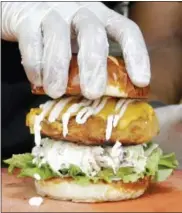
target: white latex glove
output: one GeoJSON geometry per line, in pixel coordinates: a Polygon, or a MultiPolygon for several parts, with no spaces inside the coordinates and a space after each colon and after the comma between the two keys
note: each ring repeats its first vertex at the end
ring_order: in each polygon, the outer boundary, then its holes
{"type": "Polygon", "coordinates": [[[22,57],[22,62],[28,78],[31,83],[37,86],[43,86],[46,93],[53,98],[57,98],[61,96],[65,93],[68,80],[68,73],[71,56],[71,44],[70,40],[76,35],[79,48],[78,55],[78,60],[81,91],[86,98],[93,99],[97,98],[103,95],[106,89],[107,77],[107,66],[108,44],[107,35],[117,41],[121,47],[126,65],[127,70],[132,82],[137,86],[142,87],[147,86],[150,81],[150,66],[149,59],[145,44],[141,32],[136,24],[130,20],[108,8],[99,2],[2,2],[2,35],[4,39],[11,41],[18,41],[20,50],[22,57]]]}
{"type": "Polygon", "coordinates": [[[157,142],[163,150],[165,153],[175,152],[176,155],[179,162],[179,168],[181,168],[182,170],[182,104],[178,104],[180,105],[172,105],[155,109],[156,113],[159,120],[160,128],[160,132],[158,136],[154,138],[154,142],[157,142]]]}

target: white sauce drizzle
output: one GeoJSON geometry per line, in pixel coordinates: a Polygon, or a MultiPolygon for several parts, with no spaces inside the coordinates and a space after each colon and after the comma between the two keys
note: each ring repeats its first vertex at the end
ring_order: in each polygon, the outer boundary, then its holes
{"type": "Polygon", "coordinates": [[[40,180],[41,178],[39,174],[37,173],[36,173],[33,175],[36,180],[40,180]]]}
{"type": "Polygon", "coordinates": [[[127,108],[130,103],[134,102],[134,100],[128,100],[124,102],[121,102],[121,107],[120,111],[118,115],[115,115],[113,123],[113,127],[116,127],[117,126],[119,121],[124,114],[127,108]]]}
{"type": "Polygon", "coordinates": [[[34,206],[40,206],[43,202],[43,198],[41,197],[33,197],[29,199],[29,205],[34,206]]]}
{"type": "Polygon", "coordinates": [[[78,124],[82,124],[86,122],[89,117],[98,113],[103,109],[107,102],[108,98],[109,97],[105,97],[102,99],[98,99],[94,101],[93,102],[91,106],[87,107],[85,107],[79,112],[78,113],[76,117],[76,121],[78,124]]]}
{"type": "Polygon", "coordinates": [[[54,107],[49,116],[48,121],[50,122],[54,122],[59,116],[59,115],[66,105],[67,104],[72,100],[73,100],[73,97],[68,97],[70,98],[64,98],[59,101],[54,107]]]}
{"type": "Polygon", "coordinates": [[[69,108],[68,108],[67,112],[64,113],[62,117],[63,131],[63,135],[65,138],[68,133],[68,125],[70,117],[72,113],[76,113],[81,107],[88,106],[90,105],[92,101],[90,100],[84,99],[79,103],[74,104],[69,108]]]}
{"type": "Polygon", "coordinates": [[[41,107],[43,111],[42,111],[40,115],[35,116],[34,129],[35,140],[35,144],[38,146],[40,146],[41,140],[41,125],[40,125],[46,115],[51,109],[55,103],[55,101],[47,101],[45,104],[40,106],[40,109],[41,107]]]}
{"type": "Polygon", "coordinates": [[[115,107],[115,109],[116,111],[120,109],[126,100],[124,99],[120,99],[117,103],[115,107]]]}
{"type": "Polygon", "coordinates": [[[135,101],[136,100],[124,100],[122,99],[118,101],[115,107],[115,110],[118,110],[120,107],[120,112],[118,114],[114,115],[112,115],[108,116],[107,120],[106,135],[106,140],[109,140],[112,134],[112,130],[114,126],[114,129],[118,124],[119,121],[124,114],[129,104],[135,101]]]}
{"type": "Polygon", "coordinates": [[[112,129],[113,125],[114,115],[110,115],[109,117],[108,115],[107,121],[106,134],[106,140],[109,140],[112,134],[112,129]]]}
{"type": "Polygon", "coordinates": [[[77,115],[76,118],[76,122],[79,124],[84,124],[91,115],[93,115],[94,111],[92,107],[87,107],[83,108],[77,115]]]}

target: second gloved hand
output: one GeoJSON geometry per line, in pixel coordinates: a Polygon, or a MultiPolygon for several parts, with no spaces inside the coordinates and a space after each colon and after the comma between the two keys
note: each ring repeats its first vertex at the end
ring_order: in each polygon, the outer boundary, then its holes
{"type": "Polygon", "coordinates": [[[156,141],[164,151],[166,153],[171,152],[175,152],[177,159],[179,162],[179,168],[182,169],[182,104],[177,104],[179,105],[171,105],[163,107],[156,108],[155,111],[157,115],[159,121],[160,129],[159,135],[153,139],[155,143],[156,141]]]}
{"type": "Polygon", "coordinates": [[[148,85],[150,81],[150,68],[149,59],[143,37],[137,25],[130,20],[109,9],[99,2],[8,2],[2,3],[2,35],[4,39],[11,41],[18,41],[20,50],[22,57],[22,62],[28,78],[30,82],[36,86],[43,86],[46,93],[53,98],[58,98],[64,94],[67,86],[69,65],[72,53],[71,48],[71,38],[76,35],[79,48],[78,53],[78,60],[81,91],[86,98],[93,99],[98,98],[104,94],[107,82],[107,67],[108,45],[107,35],[119,43],[121,47],[126,65],[127,70],[131,80],[136,86],[143,87],[148,85]]]}

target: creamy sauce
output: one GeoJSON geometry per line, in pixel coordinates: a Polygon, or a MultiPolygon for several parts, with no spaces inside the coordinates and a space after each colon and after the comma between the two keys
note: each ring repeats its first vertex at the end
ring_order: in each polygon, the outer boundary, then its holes
{"type": "Polygon", "coordinates": [[[40,105],[40,107],[42,110],[41,114],[36,116],[35,117],[34,130],[35,140],[35,144],[38,146],[40,146],[41,138],[41,133],[40,135],[41,129],[41,123],[46,115],[51,109],[55,103],[55,101],[50,101],[46,102],[44,105],[40,105]]]}
{"type": "Polygon", "coordinates": [[[57,141],[55,144],[53,140],[47,138],[42,140],[42,147],[34,147],[32,151],[33,156],[37,159],[40,159],[34,162],[41,163],[42,160],[50,166],[53,171],[59,174],[59,170],[67,168],[67,169],[72,165],[78,166],[87,176],[95,176],[101,169],[101,167],[108,168],[112,168],[114,172],[115,170],[120,167],[120,163],[123,159],[122,160],[120,154],[123,148],[120,142],[116,142],[113,147],[105,148],[98,146],[89,146],[79,145],[69,142],[69,143],[62,141],[57,141]],[[40,156],[42,152],[44,157],[40,156]],[[115,161],[117,157],[118,161],[115,161]]]}
{"type": "MultiPolygon", "coordinates": [[[[135,101],[136,100],[128,100],[124,102],[121,102],[121,105],[119,114],[115,115],[113,123],[113,127],[116,127],[117,126],[120,119],[121,119],[125,112],[129,104],[135,101]]],[[[116,104],[116,109],[118,107],[116,104]]]]}
{"type": "Polygon", "coordinates": [[[36,173],[33,175],[36,180],[40,180],[41,178],[39,174],[36,173]]]}
{"type": "Polygon", "coordinates": [[[29,205],[34,206],[40,206],[43,202],[43,198],[41,197],[33,197],[29,199],[29,205]]]}
{"type": "Polygon", "coordinates": [[[88,106],[90,105],[92,101],[90,100],[85,99],[83,100],[79,103],[74,104],[69,108],[68,108],[67,112],[64,113],[62,117],[63,131],[63,135],[65,138],[68,133],[68,126],[69,120],[71,116],[72,113],[74,113],[78,112],[81,107],[88,106]]]}
{"type": "Polygon", "coordinates": [[[111,168],[116,173],[119,168],[129,166],[133,166],[136,170],[136,172],[143,172],[145,169],[147,158],[145,155],[144,150],[142,145],[138,145],[126,147],[122,146],[121,142],[116,142],[113,147],[109,146],[104,147],[98,146],[93,146],[79,145],[74,143],[61,141],[53,142],[55,141],[50,139],[46,138],[41,141],[42,147],[34,147],[32,151],[32,155],[34,156],[35,162],[36,165],[40,166],[43,164],[48,164],[53,171],[59,175],[61,175],[60,170],[65,169],[69,169],[72,164],[78,167],[88,176],[94,176],[103,168],[111,168]]]}
{"type": "MultiPolygon", "coordinates": [[[[79,124],[84,124],[89,118],[90,117],[97,114],[103,110],[107,103],[109,98],[107,97],[103,97],[103,98],[92,101],[91,100],[83,99],[78,103],[75,103],[70,106],[62,116],[63,134],[64,137],[66,137],[69,131],[68,127],[69,121],[71,116],[76,113],[76,122],[79,124]]],[[[40,130],[41,132],[41,123],[44,118],[45,118],[46,114],[50,111],[50,113],[48,119],[49,122],[54,122],[58,119],[60,114],[64,109],[69,102],[73,100],[73,97],[63,98],[57,103],[54,101],[49,101],[42,105],[39,106],[42,110],[41,114],[35,117],[34,129],[35,135],[35,142],[38,147],[40,145],[41,137],[40,130]]],[[[106,140],[109,140],[112,134],[113,127],[117,127],[119,120],[121,119],[125,112],[129,104],[135,101],[136,100],[131,100],[119,99],[115,107],[115,112],[118,112],[118,114],[113,114],[108,115],[107,120],[106,130],[105,137],[106,135],[106,140]]]]}
{"type": "Polygon", "coordinates": [[[106,135],[106,140],[109,140],[112,134],[113,123],[114,119],[114,115],[109,115],[111,116],[108,116],[107,120],[106,135]]]}
{"type": "Polygon", "coordinates": [[[105,106],[107,102],[108,98],[106,97],[102,98],[104,99],[98,99],[94,101],[93,101],[92,105],[88,107],[84,107],[81,111],[79,111],[76,117],[76,121],[78,124],[82,124],[85,123],[90,116],[95,115],[101,111],[105,106]]]}
{"type": "Polygon", "coordinates": [[[49,116],[48,121],[51,122],[55,122],[55,121],[59,116],[59,115],[67,104],[72,100],[73,100],[73,97],[68,97],[70,98],[64,98],[59,101],[54,107],[49,116]]]}
{"type": "Polygon", "coordinates": [[[121,111],[117,114],[116,115],[112,115],[108,116],[107,120],[106,135],[106,139],[107,141],[111,138],[113,127],[115,128],[118,124],[119,120],[121,119],[125,112],[129,104],[135,101],[136,100],[124,100],[122,99],[118,101],[116,105],[115,110],[116,112],[119,108],[120,110],[121,111]]]}

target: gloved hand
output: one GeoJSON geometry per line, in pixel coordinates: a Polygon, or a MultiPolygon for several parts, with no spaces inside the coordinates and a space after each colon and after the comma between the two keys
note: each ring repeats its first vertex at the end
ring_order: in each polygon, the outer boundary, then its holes
{"type": "Polygon", "coordinates": [[[157,142],[163,150],[165,153],[175,152],[176,155],[179,162],[179,168],[181,168],[182,170],[182,104],[178,104],[180,105],[172,105],[164,107],[156,108],[155,111],[157,115],[159,122],[160,128],[160,132],[158,136],[154,138],[154,142],[157,142]]]}
{"type": "Polygon", "coordinates": [[[121,47],[126,65],[127,70],[132,82],[137,86],[142,87],[147,86],[150,81],[150,68],[149,59],[143,37],[138,27],[135,23],[121,15],[109,9],[100,2],[2,2],[2,35],[4,39],[11,41],[18,41],[20,50],[22,57],[22,62],[29,81],[36,86],[43,86],[46,93],[53,98],[57,98],[61,96],[65,93],[68,80],[68,73],[69,65],[72,53],[71,50],[71,39],[76,35],[79,48],[78,55],[78,62],[80,75],[80,84],[83,95],[87,98],[94,99],[103,95],[105,91],[107,80],[107,66],[108,44],[107,35],[117,41],[121,47]]]}

